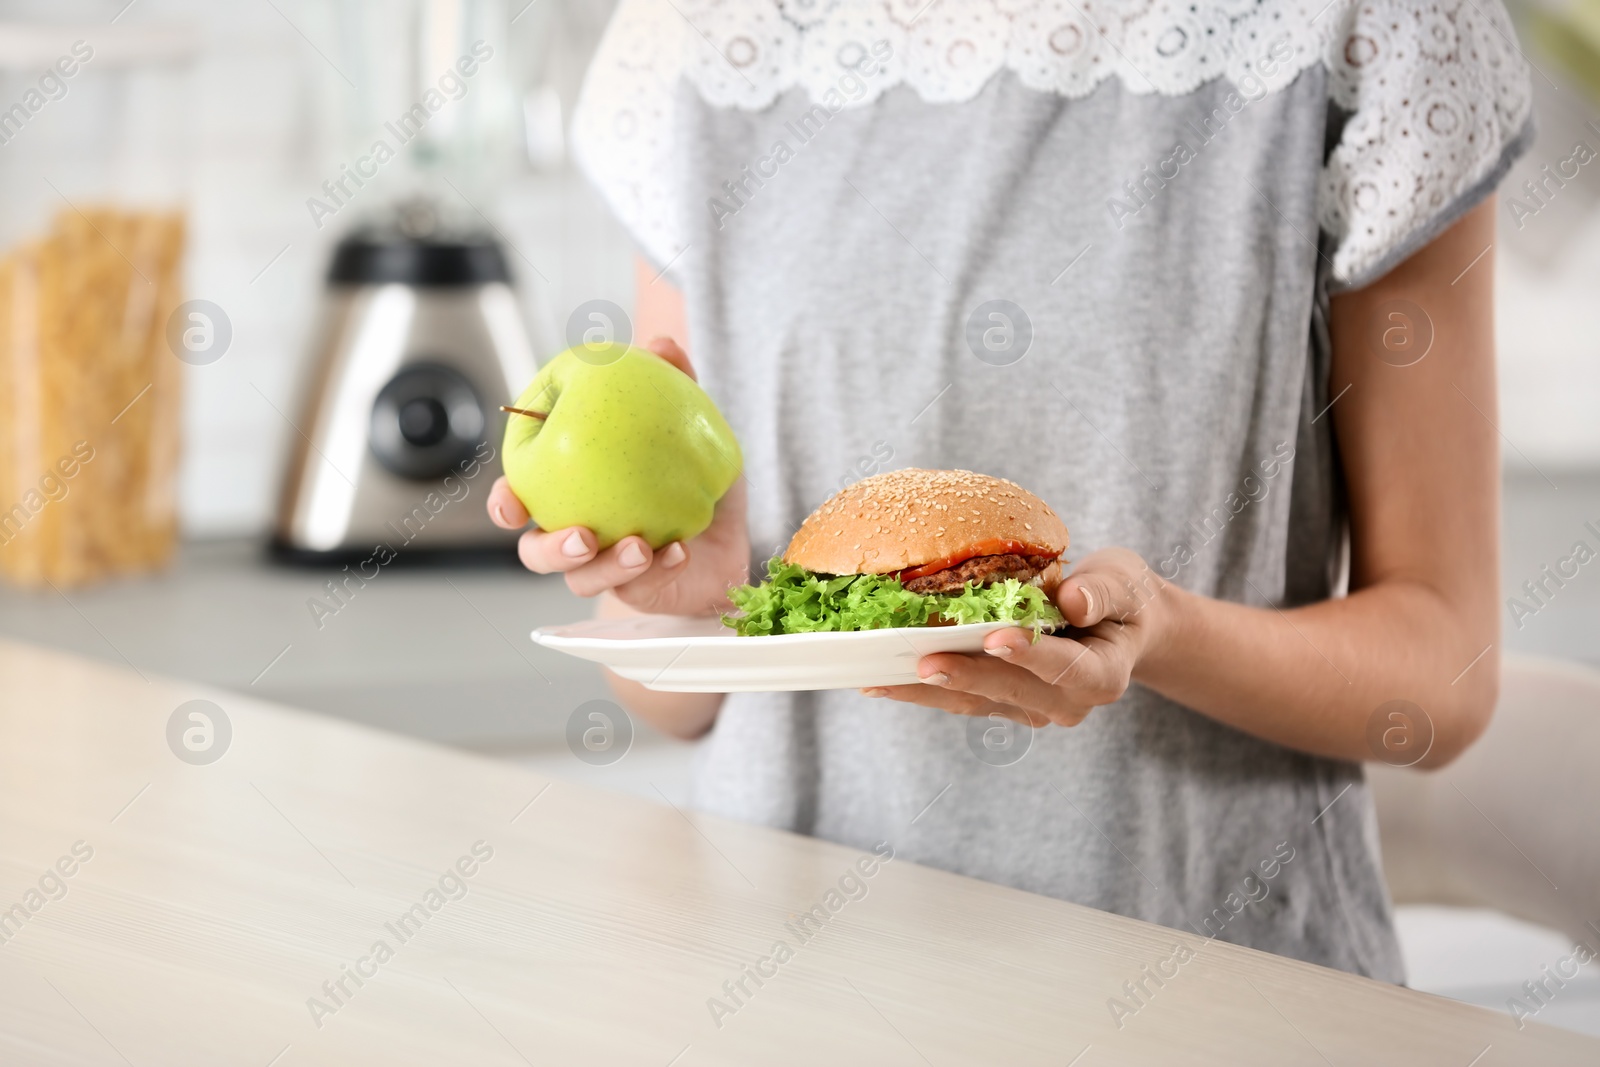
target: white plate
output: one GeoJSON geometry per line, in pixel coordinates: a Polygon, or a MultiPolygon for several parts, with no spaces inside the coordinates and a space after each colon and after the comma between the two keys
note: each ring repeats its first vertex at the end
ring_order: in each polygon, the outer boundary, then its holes
{"type": "Polygon", "coordinates": [[[533,630],[532,639],[540,645],[604,665],[621,676],[660,691],[697,692],[792,691],[855,688],[917,683],[916,664],[920,657],[937,652],[979,652],[985,635],[1012,624],[996,622],[942,627],[889,629],[854,632],[739,637],[715,618],[644,615],[620,619],[593,620],[533,630]]]}

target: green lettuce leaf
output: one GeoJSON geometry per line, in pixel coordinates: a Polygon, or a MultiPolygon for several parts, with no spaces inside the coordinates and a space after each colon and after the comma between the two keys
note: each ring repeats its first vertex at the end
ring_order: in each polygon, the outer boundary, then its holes
{"type": "Polygon", "coordinates": [[[1012,622],[1039,632],[1063,625],[1062,615],[1040,588],[1011,578],[983,587],[969,582],[957,594],[920,594],[906,590],[898,579],[889,575],[850,575],[834,577],[819,575],[775,557],[767,563],[768,578],[760,583],[731,589],[728,594],[737,611],[723,615],[722,622],[744,637],[802,633],[853,631],[947,623],[1012,622]]]}

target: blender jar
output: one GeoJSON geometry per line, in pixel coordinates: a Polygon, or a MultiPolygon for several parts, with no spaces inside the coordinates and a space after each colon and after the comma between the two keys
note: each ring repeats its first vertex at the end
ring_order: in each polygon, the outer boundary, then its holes
{"type": "Polygon", "coordinates": [[[186,85],[193,47],[185,34],[160,29],[38,23],[0,25],[0,296],[0,574],[17,584],[66,586],[158,566],[170,556],[175,542],[182,358],[197,363],[191,341],[204,334],[204,323],[174,316],[180,311],[188,137],[186,85]]]}

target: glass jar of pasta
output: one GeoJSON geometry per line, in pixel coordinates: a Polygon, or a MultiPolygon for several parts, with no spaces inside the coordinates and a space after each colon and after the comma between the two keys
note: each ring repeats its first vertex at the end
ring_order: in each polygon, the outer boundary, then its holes
{"type": "Polygon", "coordinates": [[[67,586],[159,566],[170,556],[176,539],[176,486],[181,402],[181,286],[190,131],[186,89],[193,46],[185,33],[136,27],[39,21],[0,25],[0,298],[0,575],[18,584],[67,586]]]}

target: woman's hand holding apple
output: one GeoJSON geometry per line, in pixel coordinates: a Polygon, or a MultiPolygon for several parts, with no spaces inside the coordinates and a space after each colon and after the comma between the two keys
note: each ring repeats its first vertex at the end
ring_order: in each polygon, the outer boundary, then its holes
{"type": "MultiPolygon", "coordinates": [[[[588,598],[608,591],[635,611],[683,615],[713,614],[727,609],[726,590],[746,581],[750,549],[746,521],[746,488],[742,475],[718,502],[710,528],[687,542],[673,542],[654,552],[644,538],[632,535],[601,551],[596,533],[579,525],[551,531],[533,529],[523,534],[518,545],[518,556],[529,569],[542,574],[563,573],[572,592],[588,598]]],[[[496,480],[487,500],[490,516],[497,525],[509,529],[523,528],[530,520],[526,509],[502,477],[496,480]]],[[[694,370],[682,348],[670,338],[659,338],[645,347],[693,378],[694,370]]]]}

